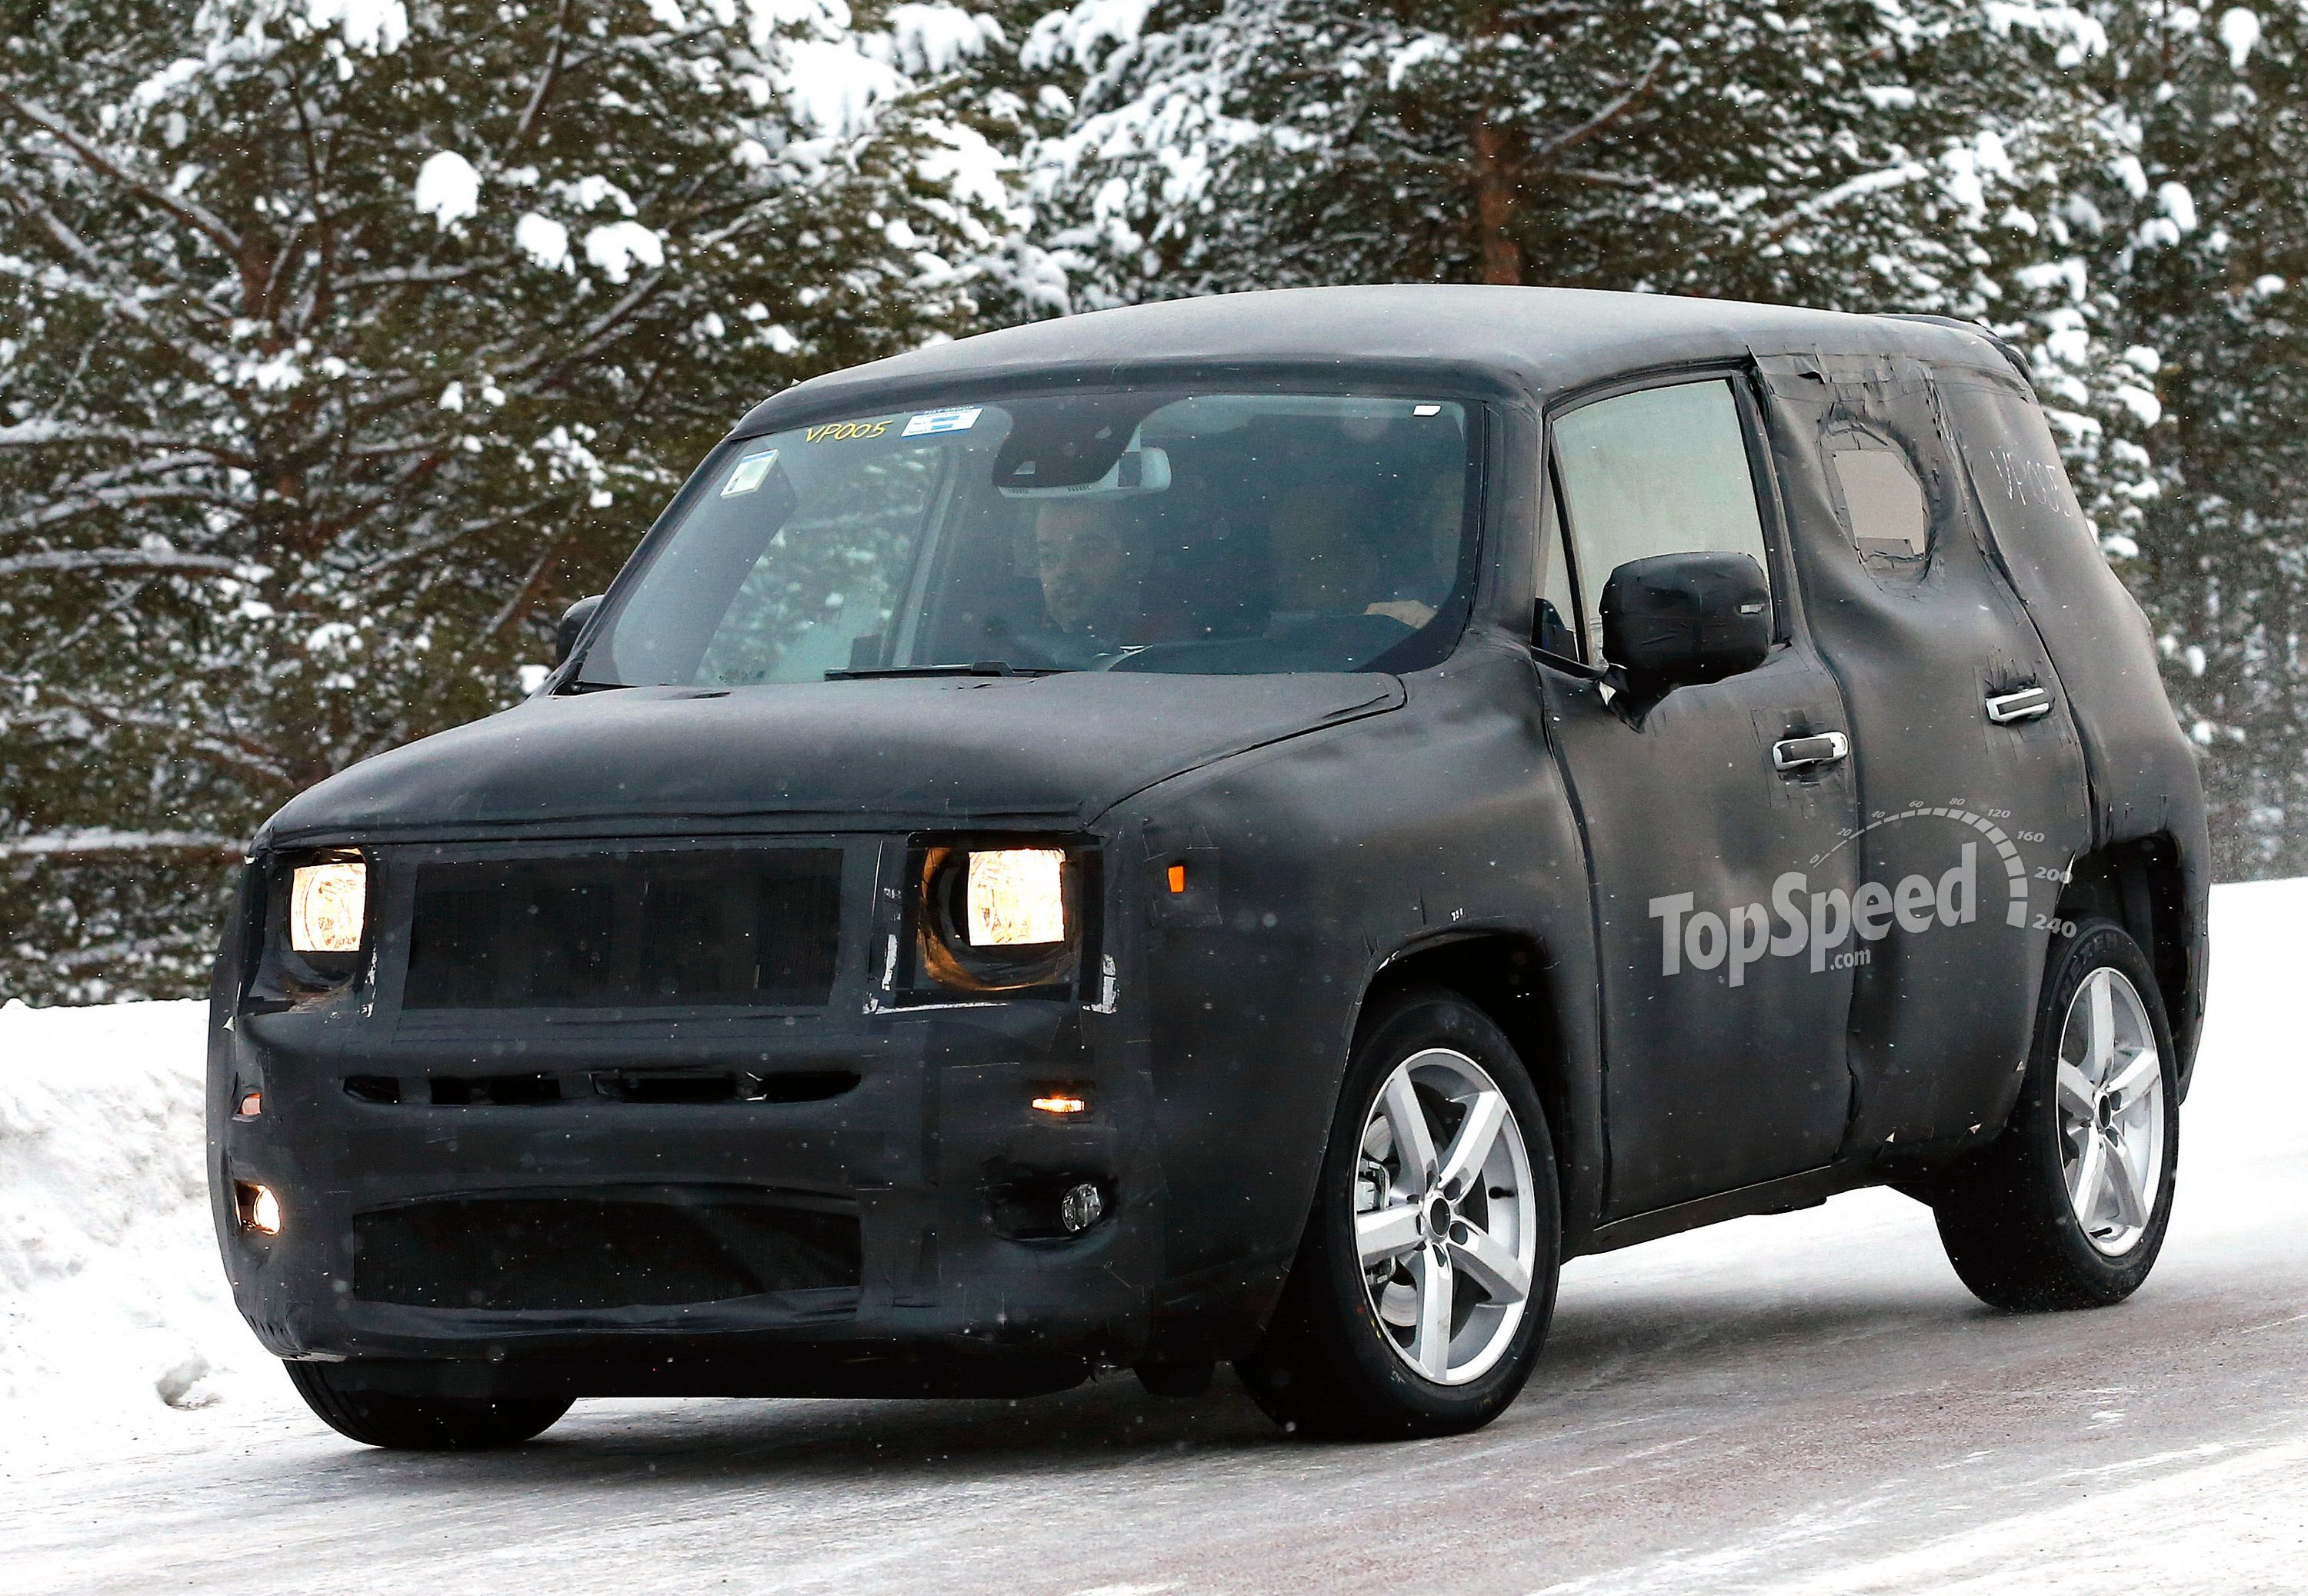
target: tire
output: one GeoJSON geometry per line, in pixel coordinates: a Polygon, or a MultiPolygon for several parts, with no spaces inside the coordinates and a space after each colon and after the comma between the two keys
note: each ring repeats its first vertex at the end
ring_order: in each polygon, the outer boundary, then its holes
{"type": "Polygon", "coordinates": [[[2018,1312],[2107,1307],[2125,1300],[2145,1281],[2161,1248],[2172,1210],[2178,1148],[2178,1104],[2175,1051],[2151,966],[2128,932],[2111,921],[2094,918],[2054,947],[2021,1093],[2002,1136],[1938,1178],[1932,1204],[1951,1263],[1967,1287],[1989,1305],[2018,1312]],[[2100,1057],[2097,1040],[2105,1023],[2114,1043],[2100,1057]],[[2063,1050],[2071,1073],[2063,1077],[2063,1050]]]}
{"type": "Polygon", "coordinates": [[[1539,1354],[1554,1305],[1560,1256],[1560,1191],[1546,1117],[1528,1073],[1507,1038],[1481,1010],[1442,988],[1403,991],[1365,1017],[1353,1049],[1305,1232],[1275,1314],[1259,1347],[1236,1365],[1252,1394],[1269,1415],[1296,1433],[1322,1438],[1383,1439],[1440,1436],[1474,1430],[1497,1417],[1518,1395],[1539,1354]],[[1458,1180],[1455,1198],[1442,1186],[1467,1130],[1497,1116],[1477,1181],[1458,1180]],[[1431,1159],[1396,1133],[1414,1112],[1425,1127],[1431,1159]],[[1370,1236],[1373,1275],[1366,1279],[1358,1231],[1370,1236]],[[1449,1240],[1435,1243],[1437,1222],[1447,1223],[1449,1240]],[[1433,1173],[1413,1179],[1414,1164],[1433,1173]]]}
{"type": "Polygon", "coordinates": [[[410,1396],[357,1388],[343,1379],[344,1365],[289,1360],[283,1364],[293,1385],[313,1412],[338,1432],[357,1442],[386,1449],[427,1451],[479,1451],[510,1446],[531,1439],[556,1422],[573,1404],[567,1398],[523,1398],[502,1400],[410,1396]]]}

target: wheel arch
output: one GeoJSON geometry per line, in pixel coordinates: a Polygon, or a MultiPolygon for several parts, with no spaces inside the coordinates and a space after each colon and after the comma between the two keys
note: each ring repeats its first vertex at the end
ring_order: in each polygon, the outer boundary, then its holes
{"type": "Polygon", "coordinates": [[[1572,1256],[1598,1217],[1604,1162],[1598,1092],[1572,1065],[1573,1049],[1561,996],[1548,982],[1549,963],[1538,939],[1518,931],[1478,931],[1442,938],[1406,948],[1386,961],[1373,975],[1359,1004],[1356,1029],[1393,995],[1416,987],[1441,987],[1475,1005],[1503,1032],[1528,1069],[1546,1115],[1556,1166],[1565,1257],[1572,1256]]]}
{"type": "Polygon", "coordinates": [[[2179,1053],[2180,1088],[2183,1098],[2192,1072],[2199,1011],[2193,982],[2201,977],[2192,970],[2192,951],[2200,943],[2202,929],[2192,923],[2193,913],[2179,846],[2168,833],[2157,833],[2099,847],[2075,861],[2059,900],[2058,917],[2068,922],[2103,916],[2123,926],[2148,957],[2179,1053]]]}

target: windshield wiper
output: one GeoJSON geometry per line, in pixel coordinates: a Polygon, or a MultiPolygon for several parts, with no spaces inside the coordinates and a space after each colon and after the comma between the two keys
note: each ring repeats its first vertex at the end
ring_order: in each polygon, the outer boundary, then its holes
{"type": "Polygon", "coordinates": [[[1055,668],[1014,666],[1005,661],[995,660],[968,663],[898,666],[829,669],[823,673],[827,681],[886,678],[960,676],[1040,676],[1059,673],[1055,668]]]}

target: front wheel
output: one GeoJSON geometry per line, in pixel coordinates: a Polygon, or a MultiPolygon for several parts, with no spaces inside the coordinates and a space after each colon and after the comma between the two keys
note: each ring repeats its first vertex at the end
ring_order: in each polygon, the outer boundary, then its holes
{"type": "Polygon", "coordinates": [[[1546,1120],[1527,1072],[1507,1037],[1480,1010],[1447,991],[1404,992],[1366,1018],[1349,1065],[1308,1225],[1277,1313],[1260,1348],[1237,1366],[1252,1393],[1270,1417],[1305,1435],[1363,1438],[1425,1437],[1473,1430],[1503,1412],[1525,1384],[1551,1317],[1560,1253],[1559,1193],[1546,1120]]]}
{"type": "Polygon", "coordinates": [[[2179,1133],[2175,1054],[2151,967],[2128,932],[2110,921],[2088,921],[2080,926],[2051,961],[2023,1090],[1999,1140],[1940,1177],[1933,1206],[1943,1243],[1957,1274],[1974,1293],[1993,1306],[2017,1310],[2083,1309],[2121,1302],[2144,1282],[2160,1249],[2171,1214],[2179,1133]]]}
{"type": "Polygon", "coordinates": [[[558,1420],[572,1404],[566,1398],[525,1398],[501,1400],[410,1396],[365,1389],[345,1377],[343,1365],[291,1360],[283,1364],[294,1386],[314,1413],[340,1433],[361,1444],[395,1450],[471,1451],[501,1448],[531,1439],[558,1420]]]}

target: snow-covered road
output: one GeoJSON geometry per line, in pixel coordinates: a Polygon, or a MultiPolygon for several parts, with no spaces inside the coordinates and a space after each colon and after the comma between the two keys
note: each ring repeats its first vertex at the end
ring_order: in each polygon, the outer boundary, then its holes
{"type": "MultiPolygon", "coordinates": [[[[9,1523],[0,1590],[625,1592],[654,1590],[1124,1592],[1333,1591],[1538,1592],[2242,1592],[2308,1590],[2308,1118],[2299,1101],[2304,1042],[2292,1015],[2308,882],[2217,893],[2215,1001],[2197,1088],[2184,1112],[2177,1218],[2157,1274],[2129,1305],[2094,1314],[2006,1317],[1977,1306],[1947,1269],[1925,1210],[1891,1193],[1860,1193],[1801,1214],[1746,1221],[1570,1266],[1548,1353],[1527,1395],[1494,1428],[1463,1439],[1381,1446],[1312,1446],[1279,1437],[1229,1383],[1190,1403],[1147,1398],[1127,1377],[1032,1403],[590,1403],[527,1449],[478,1457],[399,1457],[352,1446],[309,1419],[220,1306],[199,1228],[171,1212],[90,1243],[0,1177],[0,1222],[46,1243],[47,1265],[0,1252],[0,1493],[9,1523]]],[[[22,1094],[0,1097],[0,1154],[30,1146],[22,1094]]]]}

